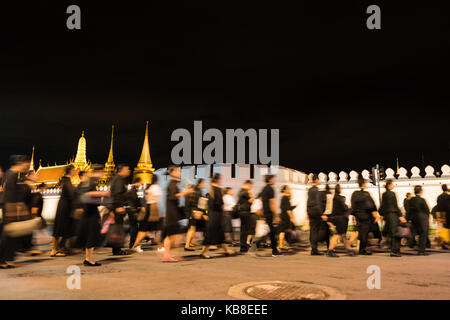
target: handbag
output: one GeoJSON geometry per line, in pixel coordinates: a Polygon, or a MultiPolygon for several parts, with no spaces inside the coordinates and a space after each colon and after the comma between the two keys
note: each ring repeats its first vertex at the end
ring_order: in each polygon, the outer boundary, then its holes
{"type": "Polygon", "coordinates": [[[115,248],[122,248],[124,244],[125,240],[125,232],[124,228],[122,224],[112,224],[109,228],[108,234],[107,234],[106,238],[107,242],[107,246],[115,248]]]}
{"type": "MultiPolygon", "coordinates": [[[[6,215],[10,217],[16,215],[18,221],[5,224],[3,230],[8,237],[14,238],[32,234],[34,230],[39,230],[42,226],[42,221],[41,217],[31,218],[33,219],[26,219],[32,216],[31,215],[25,203],[21,202],[15,203],[6,203],[5,206],[6,215]]],[[[5,221],[5,214],[4,219],[5,221]]]]}
{"type": "Polygon", "coordinates": [[[439,232],[439,237],[441,241],[448,244],[449,242],[450,244],[450,229],[448,228],[442,228],[439,232]]]}
{"type": "Polygon", "coordinates": [[[197,207],[202,210],[207,210],[208,208],[208,201],[209,199],[205,197],[200,197],[198,201],[198,203],[197,207]]]}
{"type": "Polygon", "coordinates": [[[199,220],[202,219],[203,215],[203,212],[198,210],[193,210],[192,213],[192,215],[195,220],[199,220]]]}
{"type": "Polygon", "coordinates": [[[255,238],[262,238],[267,235],[270,231],[270,229],[266,222],[264,220],[260,219],[258,221],[257,219],[255,230],[255,238]]]}
{"type": "Polygon", "coordinates": [[[398,237],[403,238],[410,238],[411,236],[411,231],[409,227],[405,224],[399,224],[397,228],[397,231],[398,237]]]}

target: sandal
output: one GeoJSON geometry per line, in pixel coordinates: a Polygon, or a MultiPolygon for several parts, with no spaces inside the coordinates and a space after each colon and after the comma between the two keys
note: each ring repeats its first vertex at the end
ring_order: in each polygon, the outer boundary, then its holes
{"type": "Polygon", "coordinates": [[[212,259],[212,257],[207,255],[202,254],[199,256],[203,259],[212,259]]]}
{"type": "Polygon", "coordinates": [[[177,262],[181,261],[174,258],[165,258],[167,259],[163,259],[162,262],[169,262],[167,263],[173,262],[177,262]]]}
{"type": "Polygon", "coordinates": [[[66,255],[66,254],[60,251],[56,252],[55,254],[51,254],[50,257],[65,257],[66,255]]]}

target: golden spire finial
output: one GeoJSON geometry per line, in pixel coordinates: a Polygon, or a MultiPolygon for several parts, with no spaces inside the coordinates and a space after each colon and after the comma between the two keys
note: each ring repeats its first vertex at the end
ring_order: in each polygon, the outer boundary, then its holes
{"type": "Polygon", "coordinates": [[[397,168],[396,173],[398,176],[399,172],[399,165],[398,156],[396,159],[396,166],[397,168]]]}
{"type": "Polygon", "coordinates": [[[84,137],[84,130],[82,130],[82,137],[84,137]]]}
{"type": "Polygon", "coordinates": [[[32,150],[32,154],[30,162],[30,166],[29,171],[34,171],[34,153],[35,147],[33,146],[32,150]]]}
{"type": "Polygon", "coordinates": [[[146,123],[146,128],[144,142],[140,158],[138,164],[134,171],[134,178],[138,177],[141,178],[142,183],[146,184],[150,184],[154,170],[151,159],[150,154],[149,145],[148,128],[149,120],[146,123]]]}
{"type": "Polygon", "coordinates": [[[113,156],[113,146],[114,130],[114,125],[112,125],[111,141],[109,154],[108,157],[107,163],[114,163],[113,156]]]}

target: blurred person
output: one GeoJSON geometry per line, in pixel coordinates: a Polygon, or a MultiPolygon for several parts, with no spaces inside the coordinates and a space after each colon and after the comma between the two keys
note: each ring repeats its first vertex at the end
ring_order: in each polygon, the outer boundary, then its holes
{"type": "MultiPolygon", "coordinates": [[[[443,184],[442,187],[442,194],[439,195],[437,199],[437,210],[440,214],[440,220],[443,221],[443,227],[449,229],[450,227],[450,195],[447,184],[443,184]]],[[[444,250],[448,250],[449,248],[450,247],[446,246],[443,242],[441,245],[444,250]]]]}
{"type": "MultiPolygon", "coordinates": [[[[4,212],[3,211],[4,203],[4,190],[3,186],[4,182],[4,173],[3,168],[0,164],[0,211],[4,212]]],[[[0,233],[1,235],[2,228],[0,225],[0,233]]]]}
{"type": "Polygon", "coordinates": [[[430,212],[427,202],[422,198],[423,192],[422,186],[415,186],[414,191],[415,197],[412,198],[410,202],[410,210],[412,221],[416,231],[419,235],[418,254],[424,256],[429,255],[425,252],[426,248],[429,228],[429,216],[430,212]]]}
{"type": "MultiPolygon", "coordinates": [[[[125,164],[119,164],[117,167],[117,173],[112,179],[110,183],[111,209],[112,213],[110,215],[114,217],[114,224],[118,225],[123,229],[124,217],[127,213],[127,204],[128,206],[127,197],[127,182],[129,177],[131,173],[129,165],[125,164]]],[[[113,247],[112,250],[113,255],[128,255],[129,253],[121,248],[117,247],[113,247]]],[[[135,224],[132,216],[130,219],[131,214],[129,214],[130,227],[135,224]]]]}
{"type": "Polygon", "coordinates": [[[335,186],[332,207],[332,211],[327,220],[329,223],[333,224],[336,231],[331,237],[330,242],[327,253],[327,257],[339,257],[334,250],[336,246],[339,239],[341,239],[344,244],[345,248],[349,252],[350,256],[355,256],[356,252],[352,250],[351,243],[346,236],[350,211],[348,207],[345,202],[345,197],[341,195],[341,187],[339,183],[335,186]]]}
{"type": "Polygon", "coordinates": [[[138,226],[137,217],[138,213],[143,205],[138,195],[138,191],[142,185],[141,178],[137,177],[133,179],[131,187],[126,193],[127,203],[127,208],[128,220],[129,224],[130,240],[129,244],[130,250],[134,245],[135,244],[138,231],[138,226]]]}
{"type": "Polygon", "coordinates": [[[323,255],[318,249],[318,243],[320,240],[320,229],[323,222],[326,217],[323,214],[324,210],[322,196],[317,186],[319,185],[319,179],[317,175],[314,175],[312,179],[312,187],[308,189],[307,208],[307,212],[309,220],[310,230],[311,255],[323,255]]]}
{"type": "Polygon", "coordinates": [[[156,233],[154,238],[157,245],[159,249],[161,249],[160,228],[160,219],[159,204],[159,200],[162,194],[162,191],[159,185],[158,179],[158,175],[153,175],[151,184],[147,188],[145,194],[146,209],[146,213],[143,220],[139,222],[139,227],[137,237],[132,249],[138,252],[144,252],[139,244],[146,236],[150,236],[152,232],[156,233]]]}
{"type": "Polygon", "coordinates": [[[80,196],[80,202],[83,208],[83,212],[81,216],[77,240],[78,247],[84,248],[85,252],[85,259],[82,263],[86,266],[99,266],[102,265],[93,259],[93,255],[94,249],[100,245],[101,233],[101,219],[98,207],[101,205],[103,197],[109,197],[110,193],[107,191],[97,191],[97,182],[105,174],[103,165],[99,165],[95,164],[90,171],[82,175],[88,179],[86,183],[82,183],[79,190],[80,196]]]}
{"type": "Polygon", "coordinates": [[[164,225],[162,238],[164,242],[164,249],[162,261],[165,262],[177,262],[182,261],[182,259],[173,255],[171,249],[179,244],[180,235],[183,233],[178,221],[182,219],[181,209],[179,205],[179,198],[184,197],[195,191],[191,188],[188,188],[184,191],[180,192],[179,187],[179,181],[181,178],[181,169],[176,166],[170,166],[167,170],[166,174],[170,175],[170,181],[167,187],[166,198],[166,216],[164,221],[164,225]]]}
{"type": "Polygon", "coordinates": [[[354,191],[351,197],[351,204],[353,212],[357,222],[358,237],[360,241],[359,254],[364,255],[370,255],[373,253],[366,250],[368,239],[368,235],[371,230],[372,224],[378,222],[379,218],[376,206],[370,194],[366,191],[367,185],[366,181],[361,177],[359,177],[358,184],[361,190],[354,191]]]}
{"type": "Polygon", "coordinates": [[[406,223],[406,219],[402,215],[400,210],[398,206],[396,194],[392,191],[394,188],[394,184],[392,180],[388,178],[385,185],[386,191],[383,193],[379,210],[380,213],[383,217],[386,222],[385,226],[390,243],[391,252],[390,257],[400,257],[400,244],[401,236],[398,231],[399,223],[406,223]]]}
{"type": "Polygon", "coordinates": [[[53,237],[52,248],[50,254],[51,257],[57,257],[66,256],[68,248],[67,247],[67,241],[75,235],[75,226],[73,217],[73,213],[75,209],[75,202],[76,198],[75,189],[70,179],[76,175],[76,169],[71,165],[66,167],[64,175],[61,179],[60,183],[61,193],[56,212],[53,229],[53,237]]]}
{"type": "MultiPolygon", "coordinates": [[[[28,220],[31,219],[31,214],[27,205],[26,202],[27,193],[23,185],[19,183],[21,174],[25,174],[29,171],[30,162],[25,155],[12,155],[10,158],[11,167],[4,175],[4,184],[3,184],[4,200],[3,224],[6,226],[10,223],[28,220]]],[[[0,246],[0,269],[15,268],[14,264],[7,261],[14,261],[15,252],[21,244],[22,238],[20,237],[15,238],[7,235],[4,230],[1,235],[0,246]]]]}
{"type": "Polygon", "coordinates": [[[224,191],[223,200],[224,205],[223,206],[223,230],[225,234],[225,243],[230,244],[232,244],[233,241],[232,236],[233,227],[232,226],[233,212],[235,208],[236,204],[236,201],[233,196],[233,192],[232,188],[228,187],[226,187],[224,191]]]}
{"type": "Polygon", "coordinates": [[[252,184],[251,180],[246,180],[243,185],[239,193],[238,199],[239,213],[241,223],[240,228],[240,252],[244,253],[248,251],[251,245],[252,236],[255,232],[256,221],[255,216],[251,211],[251,207],[253,202],[254,202],[252,188],[251,190],[252,184]]]}
{"type": "Polygon", "coordinates": [[[200,256],[205,259],[209,259],[212,257],[206,254],[210,246],[216,245],[221,245],[224,250],[226,255],[232,255],[234,252],[229,248],[225,242],[225,235],[223,227],[223,199],[222,192],[220,187],[221,183],[221,175],[217,173],[211,178],[210,187],[210,191],[208,197],[208,219],[206,225],[205,235],[203,243],[203,247],[200,256]]]}
{"type": "MultiPolygon", "coordinates": [[[[275,179],[273,175],[270,174],[265,176],[266,185],[263,189],[261,193],[261,197],[263,206],[263,215],[266,222],[270,230],[270,237],[272,252],[272,257],[274,257],[282,255],[280,251],[278,250],[277,239],[275,224],[279,224],[281,220],[276,208],[275,192],[273,188],[273,184],[275,183],[275,179]]],[[[250,251],[256,255],[256,249],[258,243],[254,242],[250,251]]]]}
{"type": "Polygon", "coordinates": [[[189,223],[186,238],[184,250],[187,251],[194,251],[195,249],[191,248],[194,237],[196,232],[204,232],[206,223],[206,219],[207,217],[202,209],[198,208],[198,204],[199,200],[202,196],[202,191],[205,187],[205,179],[200,178],[197,182],[194,188],[194,192],[193,192],[186,197],[186,208],[188,211],[188,215],[189,223]]]}
{"type": "Polygon", "coordinates": [[[281,190],[283,195],[281,199],[280,207],[281,211],[280,218],[281,218],[281,222],[279,226],[279,243],[278,250],[285,250],[290,249],[284,245],[285,241],[286,233],[291,230],[295,229],[295,222],[292,210],[296,209],[296,206],[291,205],[291,191],[289,186],[284,185],[281,190]]]}

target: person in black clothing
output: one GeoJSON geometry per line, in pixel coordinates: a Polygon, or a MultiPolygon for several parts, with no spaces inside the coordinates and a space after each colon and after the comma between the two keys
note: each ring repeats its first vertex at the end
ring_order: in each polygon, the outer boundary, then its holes
{"type": "MultiPolygon", "coordinates": [[[[10,157],[11,167],[5,174],[3,187],[4,193],[4,202],[3,223],[5,226],[10,223],[27,220],[31,219],[31,214],[26,203],[26,193],[24,188],[19,182],[19,175],[25,173],[29,170],[30,162],[26,156],[22,155],[14,155],[10,157]]],[[[15,238],[7,236],[5,232],[2,232],[0,242],[0,269],[14,268],[15,265],[6,261],[13,261],[16,249],[20,246],[21,237],[15,238]]]]}
{"type": "Polygon", "coordinates": [[[171,248],[179,244],[179,235],[183,233],[178,222],[185,217],[182,213],[179,204],[179,199],[194,192],[193,188],[188,188],[184,191],[180,193],[179,186],[179,181],[181,177],[181,169],[176,166],[171,166],[166,170],[171,179],[167,187],[166,198],[166,215],[164,223],[162,238],[164,242],[164,251],[162,261],[165,262],[178,262],[183,260],[171,254],[171,248]]]}
{"type": "MultiPolygon", "coordinates": [[[[111,205],[112,215],[114,216],[115,224],[120,224],[123,228],[124,218],[125,214],[127,214],[127,207],[128,203],[127,198],[127,182],[131,172],[130,167],[126,164],[119,164],[117,167],[117,174],[113,178],[110,183],[111,205]]],[[[121,248],[113,247],[112,250],[113,255],[128,255],[129,253],[121,248]]],[[[133,222],[133,217],[130,218],[131,214],[128,214],[129,220],[133,222]]],[[[130,224],[131,227],[132,222],[130,224]]]]}
{"type": "Polygon", "coordinates": [[[406,223],[406,219],[403,217],[401,212],[398,206],[396,195],[392,190],[394,189],[394,184],[392,180],[388,178],[385,185],[386,191],[387,192],[383,193],[380,207],[379,212],[386,222],[385,226],[390,243],[391,252],[390,257],[400,257],[400,244],[401,236],[398,231],[399,223],[406,223]]]}
{"type": "Polygon", "coordinates": [[[254,201],[252,189],[252,184],[251,180],[246,180],[243,185],[238,195],[238,201],[239,215],[241,223],[240,230],[240,252],[244,253],[249,251],[250,245],[251,238],[255,232],[256,220],[254,216],[251,212],[251,205],[254,201]]]}
{"type": "Polygon", "coordinates": [[[311,255],[323,255],[318,250],[318,243],[321,239],[320,238],[320,229],[323,222],[327,217],[323,215],[324,209],[323,204],[323,200],[322,195],[318,188],[319,180],[318,176],[314,175],[312,179],[313,185],[308,191],[307,208],[307,212],[309,220],[310,230],[311,255]]]}
{"type": "Polygon", "coordinates": [[[97,191],[96,187],[98,179],[104,176],[103,165],[92,165],[92,170],[87,173],[88,181],[80,185],[78,191],[80,195],[79,202],[83,208],[83,212],[80,221],[77,241],[78,247],[85,248],[85,259],[82,263],[86,266],[100,266],[101,264],[93,260],[93,255],[94,249],[100,245],[101,218],[98,210],[98,206],[101,205],[103,197],[109,197],[110,193],[107,191],[97,191]]]}
{"type": "Polygon", "coordinates": [[[368,239],[368,235],[371,230],[372,225],[378,222],[379,218],[377,210],[374,202],[372,198],[369,193],[365,191],[366,187],[366,181],[360,177],[358,181],[359,186],[361,189],[352,193],[351,200],[351,206],[355,217],[357,222],[357,226],[356,228],[360,242],[359,254],[364,255],[371,255],[372,253],[366,250],[368,239]]]}
{"type": "Polygon", "coordinates": [[[53,257],[65,256],[67,250],[66,241],[75,235],[75,226],[73,217],[73,213],[75,208],[75,202],[76,198],[75,189],[71,182],[71,178],[75,176],[76,172],[75,168],[71,164],[65,169],[65,173],[60,182],[61,194],[58,204],[53,228],[53,240],[52,249],[49,255],[53,257]]]}
{"type": "Polygon", "coordinates": [[[332,212],[328,217],[327,222],[333,224],[336,230],[336,233],[332,235],[328,249],[327,256],[332,257],[339,257],[334,250],[339,239],[340,238],[344,243],[345,247],[348,251],[351,257],[356,255],[355,250],[352,250],[350,241],[348,240],[346,236],[348,225],[348,218],[350,211],[348,207],[345,202],[345,197],[341,195],[341,187],[338,183],[335,187],[335,191],[333,199],[332,212]]]}
{"type": "MultiPolygon", "coordinates": [[[[282,255],[278,249],[277,240],[276,229],[274,225],[279,224],[281,220],[276,208],[275,191],[274,193],[273,185],[275,181],[274,176],[269,174],[265,176],[266,185],[263,189],[261,193],[262,202],[263,206],[263,212],[264,218],[270,230],[270,236],[272,252],[272,256],[274,257],[282,255]]],[[[253,242],[251,251],[256,253],[256,249],[257,243],[253,242]]]]}
{"type": "Polygon", "coordinates": [[[288,248],[284,246],[286,232],[295,228],[295,222],[292,210],[293,210],[297,207],[290,204],[291,197],[291,192],[290,187],[286,185],[282,187],[281,191],[283,195],[280,203],[281,215],[280,213],[281,222],[279,226],[279,243],[278,250],[287,250],[288,248]]]}
{"type": "Polygon", "coordinates": [[[428,255],[425,251],[427,243],[428,234],[429,228],[429,217],[430,211],[426,201],[422,198],[423,190],[421,186],[415,186],[414,189],[415,197],[412,198],[410,202],[410,211],[412,219],[412,222],[416,230],[419,235],[419,242],[418,255],[428,255]]]}
{"type": "Polygon", "coordinates": [[[234,252],[229,248],[225,242],[225,235],[223,227],[223,199],[222,192],[220,188],[221,178],[220,174],[216,173],[212,178],[210,184],[210,191],[208,197],[208,219],[206,224],[206,228],[202,251],[200,255],[202,258],[209,259],[212,257],[206,254],[210,246],[221,245],[224,250],[226,255],[232,255],[234,252]]]}
{"type": "Polygon", "coordinates": [[[206,223],[206,216],[202,209],[198,208],[198,204],[199,200],[202,196],[202,189],[205,188],[205,179],[200,178],[197,182],[194,188],[194,192],[190,194],[186,198],[186,205],[185,207],[189,221],[188,230],[186,236],[186,240],[184,250],[187,251],[195,251],[195,249],[191,248],[191,243],[194,237],[196,232],[204,232],[205,227],[206,223]]]}
{"type": "MultiPolygon", "coordinates": [[[[4,167],[0,166],[0,209],[3,213],[4,201],[4,191],[3,187],[4,181],[3,182],[4,174],[3,168],[4,167]]],[[[0,225],[0,235],[2,231],[2,225],[0,225]]]]}
{"type": "MultiPolygon", "coordinates": [[[[437,210],[440,214],[440,218],[443,222],[443,227],[446,228],[450,228],[450,194],[448,188],[446,184],[442,184],[442,189],[443,193],[437,197],[437,210]]],[[[443,242],[441,245],[443,249],[447,250],[449,249],[443,242]]]]}
{"type": "Polygon", "coordinates": [[[129,247],[132,248],[135,243],[138,231],[137,215],[143,206],[143,202],[141,200],[138,196],[138,189],[142,186],[141,179],[138,177],[133,180],[131,188],[127,191],[126,195],[127,201],[127,211],[129,222],[129,226],[130,238],[129,247]]]}

